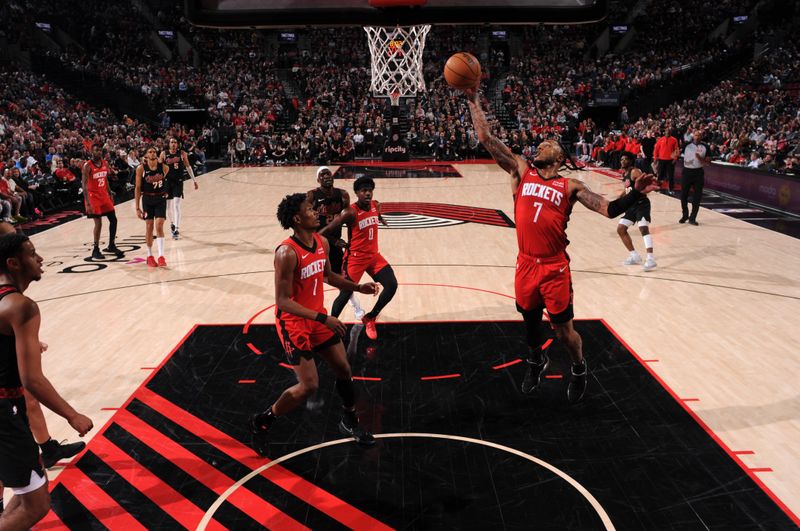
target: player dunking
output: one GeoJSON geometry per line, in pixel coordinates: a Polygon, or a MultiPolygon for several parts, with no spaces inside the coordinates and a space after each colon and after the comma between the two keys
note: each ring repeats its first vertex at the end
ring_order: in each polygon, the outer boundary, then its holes
{"type": "Polygon", "coordinates": [[[532,168],[524,158],[516,155],[492,133],[480,103],[477,89],[466,89],[473,124],[479,140],[503,170],[511,174],[511,186],[515,204],[515,220],[519,250],[515,280],[515,295],[517,307],[525,323],[530,354],[527,360],[527,370],[522,385],[522,391],[527,394],[536,390],[550,360],[542,350],[541,319],[546,308],[558,339],[564,343],[572,360],[571,378],[567,390],[569,402],[581,401],[586,389],[588,370],[582,351],[582,339],[573,326],[572,286],[567,245],[566,227],[574,202],[578,201],[588,208],[610,218],[618,216],[637,203],[643,194],[656,189],[657,185],[652,175],[642,176],[635,180],[633,189],[626,195],[611,202],[592,192],[580,181],[559,176],[558,172],[566,158],[566,151],[556,141],[544,141],[538,147],[532,168]]]}
{"type": "MultiPolygon", "coordinates": [[[[319,230],[324,229],[350,202],[349,195],[346,190],[335,188],[333,174],[328,166],[322,166],[317,169],[317,181],[320,186],[308,192],[312,200],[314,210],[318,213],[320,224],[319,230]]],[[[341,226],[325,235],[328,241],[330,250],[329,257],[332,271],[339,274],[343,274],[342,269],[344,250],[348,245],[342,238],[341,226]]],[[[352,294],[350,301],[354,308],[356,319],[361,320],[365,313],[361,307],[357,297],[352,294]]]]}
{"type": "Polygon", "coordinates": [[[0,483],[14,490],[14,496],[0,518],[0,529],[29,529],[49,512],[49,497],[46,475],[42,467],[39,451],[29,426],[23,388],[47,407],[69,421],[70,425],[82,436],[92,429],[92,420],[75,411],[58,393],[42,372],[41,363],[42,346],[39,340],[40,312],[35,302],[22,294],[31,283],[41,278],[43,261],[28,238],[20,234],[7,234],[0,237],[0,418],[0,483]]]}
{"type": "MultiPolygon", "coordinates": [[[[626,248],[630,253],[623,263],[625,265],[635,265],[642,264],[642,258],[636,251],[628,231],[629,227],[637,223],[644,240],[647,256],[642,268],[645,272],[653,269],[657,266],[653,252],[653,240],[649,230],[649,225],[651,221],[651,204],[648,196],[642,196],[635,205],[628,209],[620,220],[617,228],[617,232],[626,248]]],[[[642,176],[642,172],[634,166],[634,157],[629,153],[623,153],[620,159],[624,189],[623,195],[633,188],[634,181],[642,176]]]]}
{"type": "Polygon", "coordinates": [[[108,217],[109,222],[109,245],[102,251],[112,253],[118,258],[124,257],[124,253],[119,250],[115,244],[117,225],[117,220],[109,182],[110,170],[106,161],[103,157],[103,147],[95,143],[92,147],[92,155],[90,160],[85,163],[82,169],[82,183],[87,217],[92,218],[94,222],[94,244],[91,258],[98,260],[105,259],[99,248],[99,242],[102,225],[102,216],[108,217]]]}
{"type": "Polygon", "coordinates": [[[167,266],[164,254],[164,232],[163,227],[166,215],[167,194],[165,176],[167,170],[166,165],[159,162],[156,153],[156,149],[152,146],[146,149],[143,163],[136,168],[135,185],[135,203],[137,216],[146,221],[147,266],[152,267],[163,267],[167,266]],[[155,228],[158,257],[157,261],[153,256],[152,247],[155,228]]]}
{"type": "Polygon", "coordinates": [[[167,171],[165,177],[167,185],[167,211],[171,218],[171,231],[173,239],[179,239],[180,235],[179,229],[182,215],[183,183],[183,172],[186,171],[193,181],[195,191],[199,187],[186,152],[180,149],[177,138],[171,137],[168,143],[168,150],[161,153],[158,160],[166,165],[167,171]]]}
{"type": "Polygon", "coordinates": [[[298,383],[284,391],[273,405],[264,412],[251,417],[250,422],[254,449],[261,455],[266,455],[268,450],[268,431],[275,419],[290,412],[315,393],[318,386],[318,374],[314,357],[318,355],[330,365],[336,377],[335,387],[342,400],[343,412],[339,427],[342,432],[355,438],[359,444],[374,445],[374,437],[359,426],[355,410],[356,395],[350,367],[341,338],[346,331],[345,327],[336,317],[328,315],[324,306],[323,282],[344,290],[376,295],[380,287],[373,283],[357,284],[332,271],[328,259],[328,242],[315,232],[320,222],[306,193],[285,196],[278,208],[277,216],[284,229],[293,229],[293,235],[278,246],[275,256],[276,328],[289,360],[297,377],[298,383]]]}
{"type": "MultiPolygon", "coordinates": [[[[373,178],[361,176],[354,183],[354,190],[358,198],[357,202],[348,207],[319,233],[325,236],[337,230],[343,223],[348,225],[348,244],[343,263],[344,277],[357,283],[365,272],[383,286],[383,290],[372,310],[362,318],[367,335],[370,339],[377,339],[376,318],[382,310],[394,297],[398,284],[392,268],[380,253],[378,247],[378,225],[386,223],[381,214],[380,204],[372,199],[375,184],[373,178]]],[[[332,305],[331,315],[338,317],[353,293],[343,288],[332,305]]]]}

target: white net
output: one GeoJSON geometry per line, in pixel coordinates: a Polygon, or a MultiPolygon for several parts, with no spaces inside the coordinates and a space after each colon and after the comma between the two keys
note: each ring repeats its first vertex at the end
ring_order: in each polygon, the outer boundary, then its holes
{"type": "Polygon", "coordinates": [[[364,27],[368,37],[371,56],[371,90],[377,96],[390,96],[397,93],[401,97],[411,97],[425,90],[422,58],[427,34],[430,29],[429,25],[403,27],[364,27]]]}

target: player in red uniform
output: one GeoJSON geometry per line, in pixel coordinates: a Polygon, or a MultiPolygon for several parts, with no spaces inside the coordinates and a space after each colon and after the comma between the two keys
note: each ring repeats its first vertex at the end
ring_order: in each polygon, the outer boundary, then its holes
{"type": "Polygon", "coordinates": [[[92,254],[92,259],[103,260],[104,256],[99,248],[99,242],[102,225],[102,216],[106,216],[109,220],[109,244],[103,251],[112,253],[118,258],[125,256],[115,245],[115,241],[117,226],[117,219],[108,179],[110,172],[109,166],[103,157],[104,153],[103,147],[96,143],[92,147],[92,158],[83,165],[82,172],[82,184],[85,200],[85,206],[87,217],[94,219],[94,244],[92,254]]]}
{"type": "Polygon", "coordinates": [[[284,391],[274,404],[264,412],[251,417],[250,422],[254,449],[261,455],[266,455],[268,448],[268,429],[276,418],[291,411],[316,392],[318,385],[318,375],[314,357],[318,355],[330,365],[336,377],[335,387],[342,400],[343,412],[339,427],[342,432],[355,438],[358,443],[364,445],[374,445],[374,437],[359,426],[355,410],[356,395],[350,367],[341,338],[347,329],[336,317],[327,314],[324,304],[323,282],[350,292],[356,291],[366,294],[377,294],[379,287],[374,283],[356,284],[331,271],[328,259],[329,244],[315,232],[320,223],[307,194],[292,194],[284,198],[278,208],[277,215],[282,227],[293,230],[293,235],[278,246],[275,255],[276,328],[289,360],[296,374],[298,383],[284,391]]]}
{"type": "MultiPolygon", "coordinates": [[[[372,199],[375,184],[373,178],[361,176],[354,183],[354,190],[359,200],[347,208],[319,232],[324,236],[337,229],[343,224],[348,224],[348,247],[344,257],[343,270],[344,277],[358,283],[365,272],[383,286],[383,290],[372,310],[362,318],[369,339],[377,339],[377,331],[375,321],[380,312],[394,297],[398,284],[392,268],[380,253],[378,247],[378,226],[387,224],[381,215],[380,204],[372,199]]],[[[353,292],[342,289],[333,304],[331,314],[338,317],[353,292]]]]}
{"type": "Polygon", "coordinates": [[[635,180],[632,192],[611,202],[592,191],[580,181],[559,176],[558,172],[566,159],[567,153],[558,142],[549,140],[541,143],[538,147],[532,168],[524,158],[513,154],[511,150],[493,135],[481,106],[477,89],[466,89],[473,124],[479,140],[500,166],[511,175],[511,184],[515,205],[515,218],[519,250],[515,280],[515,293],[517,308],[524,318],[530,352],[521,391],[527,394],[536,389],[549,362],[547,355],[542,349],[541,322],[544,308],[547,312],[558,339],[564,342],[572,360],[571,378],[567,391],[569,402],[577,402],[583,397],[586,387],[588,371],[583,355],[581,338],[573,326],[572,286],[567,245],[566,227],[573,205],[577,201],[592,210],[610,218],[618,216],[637,203],[642,196],[658,187],[652,175],[641,176],[635,180]]]}

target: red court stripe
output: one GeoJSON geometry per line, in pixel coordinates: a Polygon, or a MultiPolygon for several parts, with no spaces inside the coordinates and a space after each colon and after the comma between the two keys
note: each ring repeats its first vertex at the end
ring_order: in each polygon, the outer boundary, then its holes
{"type": "Polygon", "coordinates": [[[248,348],[256,354],[258,355],[262,355],[264,353],[261,351],[251,343],[249,342],[248,341],[247,346],[248,348]]]}
{"type": "Polygon", "coordinates": [[[293,370],[293,366],[292,366],[288,364],[283,362],[279,362],[279,366],[292,370],[293,370]]]}
{"type": "Polygon", "coordinates": [[[454,373],[456,374],[451,374],[441,375],[431,376],[421,377],[421,380],[426,381],[430,380],[449,379],[461,377],[461,373],[454,373]]]}
{"type": "Polygon", "coordinates": [[[559,374],[548,374],[543,377],[546,379],[562,379],[563,377],[563,375],[559,374]]]}
{"type": "MultiPolygon", "coordinates": [[[[800,526],[800,518],[755,474],[746,465],[710,427],[702,420],[698,414],[687,405],[681,401],[677,394],[649,365],[643,364],[643,366],[650,374],[684,409],[697,423],[742,469],[773,501],[797,526],[800,526]]],[[[599,319],[603,324],[614,336],[637,360],[641,361],[641,358],[609,324],[603,319],[599,319]]]]}
{"type": "MultiPolygon", "coordinates": [[[[183,496],[130,456],[103,436],[99,435],[92,440],[92,451],[120,476],[168,514],[180,524],[188,529],[195,529],[203,517],[205,512],[183,496]]],[[[213,520],[209,524],[210,529],[222,530],[226,528],[213,520]]]]}
{"type": "Polygon", "coordinates": [[[545,350],[546,349],[552,344],[553,340],[551,337],[550,339],[546,340],[541,347],[541,350],[545,350]]]}
{"type": "Polygon", "coordinates": [[[141,370],[155,370],[158,368],[156,367],[140,367],[141,370]]]}
{"type": "Polygon", "coordinates": [[[258,316],[267,311],[275,306],[275,304],[273,304],[257,312],[252,316],[248,320],[245,324],[243,328],[243,333],[247,335],[249,328],[252,323],[258,316]]]}
{"type": "Polygon", "coordinates": [[[110,496],[81,471],[74,467],[69,474],[64,474],[61,483],[73,496],[109,529],[141,530],[146,531],[145,527],[126,511],[110,496]]]}
{"type": "Polygon", "coordinates": [[[252,384],[256,383],[256,380],[252,379],[243,379],[238,381],[239,384],[252,384]]]}
{"type": "Polygon", "coordinates": [[[51,509],[44,518],[32,527],[33,531],[54,530],[69,530],[69,527],[65,525],[56,513],[51,509]]]}
{"type": "Polygon", "coordinates": [[[645,363],[650,363],[657,362],[661,361],[658,359],[642,359],[641,361],[645,363]]]}
{"type": "MultiPolygon", "coordinates": [[[[223,494],[235,481],[198,457],[185,448],[126,410],[117,413],[114,421],[159,454],[163,456],[202,484],[219,495],[223,494]]],[[[261,524],[272,529],[306,530],[306,527],[242,486],[228,497],[227,501],[261,524]]]]}
{"type": "Polygon", "coordinates": [[[737,455],[754,455],[755,453],[754,451],[750,450],[741,450],[731,452],[737,455]]]}
{"type": "Polygon", "coordinates": [[[368,381],[382,381],[382,378],[378,377],[369,377],[357,376],[353,376],[352,378],[353,380],[368,381]]]}
{"type": "Polygon", "coordinates": [[[701,400],[698,398],[681,398],[680,400],[684,402],[697,402],[701,400]]]}
{"type": "Polygon", "coordinates": [[[100,409],[103,411],[117,411],[121,409],[117,407],[116,407],[105,407],[100,409]]]}
{"type": "Polygon", "coordinates": [[[518,358],[509,362],[498,365],[492,367],[492,369],[497,370],[511,366],[522,362],[523,360],[518,358]]]}
{"type": "Polygon", "coordinates": [[[772,472],[773,470],[774,469],[767,467],[763,467],[765,468],[750,468],[748,469],[752,472],[772,472]]]}
{"type": "MultiPolygon", "coordinates": [[[[385,530],[392,529],[376,519],[281,466],[275,466],[262,473],[263,476],[288,492],[348,527],[356,529],[385,530]]],[[[143,388],[137,395],[138,399],[234,459],[253,470],[268,462],[265,458],[257,456],[253,450],[210,425],[147,388],[143,388]]]]}

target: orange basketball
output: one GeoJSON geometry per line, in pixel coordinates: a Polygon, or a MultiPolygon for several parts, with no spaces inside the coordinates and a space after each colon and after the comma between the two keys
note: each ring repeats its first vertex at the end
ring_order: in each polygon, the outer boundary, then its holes
{"type": "Polygon", "coordinates": [[[449,86],[453,88],[460,89],[472,88],[477,87],[480,81],[481,73],[481,66],[477,59],[469,53],[465,52],[458,52],[450,57],[447,61],[444,68],[444,76],[449,86]]]}

